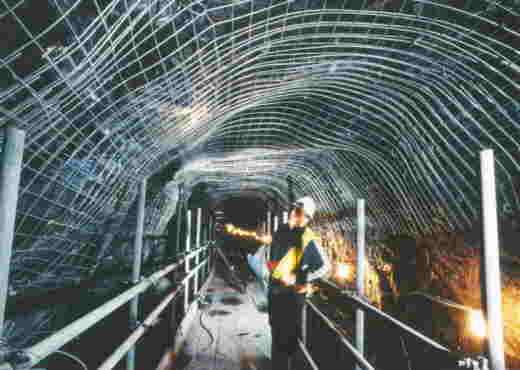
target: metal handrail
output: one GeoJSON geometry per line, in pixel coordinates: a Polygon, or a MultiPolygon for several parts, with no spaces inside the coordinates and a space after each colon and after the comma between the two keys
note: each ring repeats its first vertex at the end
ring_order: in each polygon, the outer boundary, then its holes
{"type": "MultiPolygon", "coordinates": [[[[431,339],[414,329],[389,315],[373,306],[359,297],[351,294],[347,294],[344,290],[332,281],[320,279],[325,283],[337,289],[342,293],[341,297],[348,299],[360,309],[373,313],[402,330],[412,335],[435,348],[454,355],[452,351],[431,339]]],[[[366,359],[361,352],[356,349],[350,342],[343,333],[339,331],[336,324],[328,318],[324,313],[319,310],[317,306],[308,299],[306,299],[305,304],[312,308],[321,319],[339,338],[341,342],[351,353],[354,356],[356,363],[366,370],[376,370],[366,359]]],[[[307,360],[313,369],[317,369],[317,366],[312,358],[303,342],[299,340],[299,344],[307,360]]],[[[304,320],[303,325],[306,325],[304,320]]]]}
{"type": "Polygon", "coordinates": [[[417,296],[422,297],[430,301],[441,305],[447,307],[467,312],[472,312],[476,310],[471,307],[460,304],[438,296],[434,296],[422,291],[414,291],[403,296],[403,298],[417,296]]]}
{"type": "Polygon", "coordinates": [[[184,282],[192,277],[203,266],[207,263],[207,259],[200,263],[187,275],[184,278],[177,289],[166,296],[156,308],[152,311],[141,325],[114,351],[112,355],[101,364],[98,370],[109,370],[116,366],[117,364],[125,355],[145,333],[149,327],[154,326],[158,317],[166,308],[171,301],[175,299],[178,295],[185,287],[184,282]]]}
{"type": "Polygon", "coordinates": [[[355,358],[356,362],[360,365],[367,370],[376,370],[364,357],[349,341],[337,328],[335,324],[322,313],[311,301],[307,300],[306,304],[308,304],[318,315],[327,325],[330,329],[334,331],[339,337],[341,341],[341,343],[345,345],[355,358]]]}
{"type": "Polygon", "coordinates": [[[298,338],[298,343],[306,359],[312,368],[314,370],[319,370],[319,368],[308,351],[308,350],[303,342],[299,339],[298,338]]]}
{"type": "MultiPolygon", "coordinates": [[[[142,279],[139,283],[104,304],[93,311],[76,320],[59,331],[29,348],[21,351],[27,356],[27,361],[18,366],[7,362],[0,364],[0,370],[17,370],[21,368],[29,368],[34,366],[100,321],[131,300],[136,296],[146,291],[150,286],[154,285],[163,277],[183,264],[188,259],[208,248],[211,243],[199,248],[194,250],[179,261],[170,265],[146,278],[142,279]]],[[[197,266],[193,271],[199,271],[197,266]]]]}
{"type": "MultiPolygon", "coordinates": [[[[353,354],[355,358],[357,363],[361,365],[365,370],[376,370],[353,345],[352,346],[346,337],[337,329],[335,324],[324,315],[307,297],[305,304],[312,308],[335,333],[340,337],[341,341],[349,350],[353,354]]],[[[298,339],[298,344],[302,351],[307,361],[313,370],[319,370],[319,368],[309,352],[304,342],[300,339],[298,339]]],[[[219,247],[217,247],[216,250],[224,262],[227,268],[234,274],[237,273],[230,268],[231,265],[226,257],[219,247]]],[[[303,320],[303,324],[305,327],[305,320],[303,320]]]]}
{"type": "MultiPolygon", "coordinates": [[[[435,348],[446,352],[451,353],[452,351],[424,335],[416,330],[396,319],[384,312],[369,304],[359,297],[349,294],[343,294],[342,297],[349,300],[363,310],[371,312],[375,314],[389,322],[400,329],[412,335],[435,348]]],[[[342,291],[341,287],[332,282],[328,280],[322,279],[322,281],[341,291],[342,291]]]]}

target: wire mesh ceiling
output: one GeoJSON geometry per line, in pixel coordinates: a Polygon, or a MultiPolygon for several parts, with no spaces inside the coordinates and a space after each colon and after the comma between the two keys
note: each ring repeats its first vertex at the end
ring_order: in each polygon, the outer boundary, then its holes
{"type": "MultiPolygon", "coordinates": [[[[287,201],[285,178],[294,177],[296,194],[312,194],[319,201],[320,221],[345,223],[354,198],[367,198],[371,226],[385,232],[430,232],[439,219],[448,229],[468,228],[478,217],[479,200],[478,152],[486,147],[496,149],[501,210],[507,213],[520,207],[512,176],[519,172],[520,129],[520,1],[298,0],[80,0],[0,0],[0,89],[0,126],[11,124],[28,131],[12,269],[12,284],[16,289],[51,284],[82,276],[97,266],[103,248],[126,223],[140,180],[157,173],[174,160],[181,164],[172,184],[207,184],[215,200],[249,191],[277,202],[287,201]]],[[[171,215],[178,197],[171,185],[148,208],[156,208],[147,224],[150,229],[164,229],[164,214],[171,215]]]]}

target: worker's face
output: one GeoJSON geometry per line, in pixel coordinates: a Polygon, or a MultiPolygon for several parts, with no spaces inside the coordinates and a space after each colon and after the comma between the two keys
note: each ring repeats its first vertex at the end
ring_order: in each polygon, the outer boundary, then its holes
{"type": "Polygon", "coordinates": [[[295,209],[290,213],[289,220],[289,227],[292,228],[300,228],[304,227],[308,224],[309,220],[309,219],[304,213],[302,209],[295,209]]]}

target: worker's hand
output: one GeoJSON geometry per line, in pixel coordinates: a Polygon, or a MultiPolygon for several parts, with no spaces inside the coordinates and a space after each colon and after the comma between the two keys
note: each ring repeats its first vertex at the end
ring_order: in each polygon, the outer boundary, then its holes
{"type": "Polygon", "coordinates": [[[287,286],[292,286],[295,284],[296,280],[296,275],[294,274],[290,274],[286,276],[285,275],[282,279],[282,282],[287,286]]]}
{"type": "Polygon", "coordinates": [[[307,293],[307,289],[308,289],[307,285],[296,284],[295,286],[294,284],[294,289],[296,293],[301,293],[299,294],[307,293]]]}
{"type": "Polygon", "coordinates": [[[298,284],[294,286],[294,289],[297,293],[310,295],[311,294],[315,291],[317,290],[317,288],[310,284],[306,284],[302,285],[298,284]]]}

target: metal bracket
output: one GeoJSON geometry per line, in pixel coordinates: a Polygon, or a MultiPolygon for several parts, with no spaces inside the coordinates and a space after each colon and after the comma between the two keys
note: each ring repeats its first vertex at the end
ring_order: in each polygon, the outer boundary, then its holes
{"type": "Polygon", "coordinates": [[[130,322],[130,329],[133,331],[140,327],[143,323],[137,320],[130,322]]]}
{"type": "Polygon", "coordinates": [[[146,330],[147,330],[153,327],[161,321],[161,319],[160,318],[156,318],[150,325],[144,323],[146,322],[136,321],[132,322],[130,326],[130,328],[132,331],[138,329],[136,328],[142,327],[146,330]]]}
{"type": "Polygon", "coordinates": [[[147,325],[143,323],[142,325],[145,329],[149,329],[154,327],[156,325],[162,321],[161,318],[157,318],[149,325],[147,325]]]}

